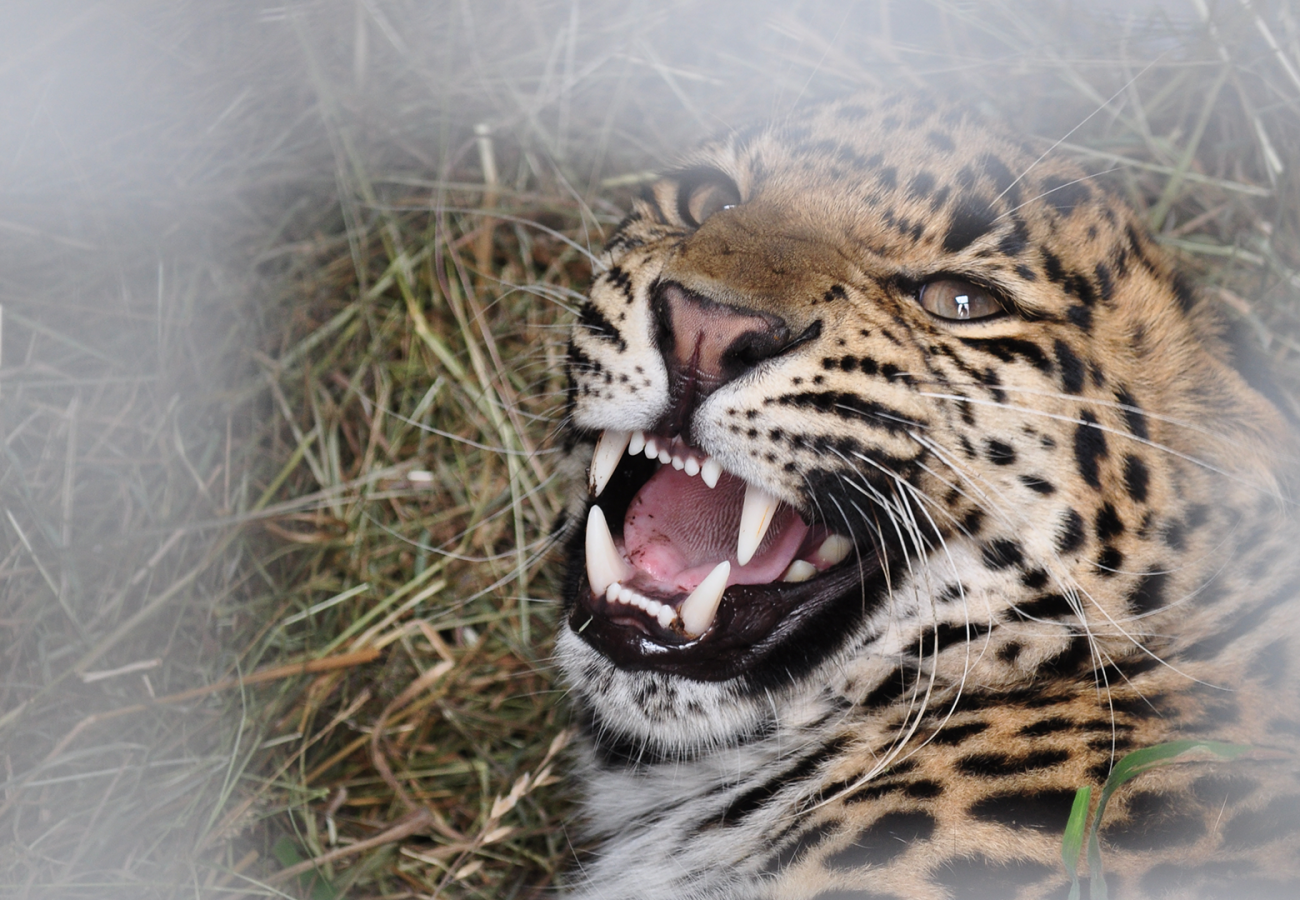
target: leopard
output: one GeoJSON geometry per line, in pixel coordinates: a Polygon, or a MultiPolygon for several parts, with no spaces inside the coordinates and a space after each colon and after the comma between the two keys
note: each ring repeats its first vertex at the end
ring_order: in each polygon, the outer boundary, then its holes
{"type": "Polygon", "coordinates": [[[1024,136],[961,102],[874,92],[835,99],[708,139],[647,186],[609,238],[569,334],[562,468],[574,484],[558,532],[568,562],[554,653],[582,737],[573,760],[577,861],[562,890],[570,900],[900,900],[1300,896],[1300,532],[1295,511],[1297,418],[1217,299],[1176,261],[1114,185],[1044,139],[1024,136]]]}

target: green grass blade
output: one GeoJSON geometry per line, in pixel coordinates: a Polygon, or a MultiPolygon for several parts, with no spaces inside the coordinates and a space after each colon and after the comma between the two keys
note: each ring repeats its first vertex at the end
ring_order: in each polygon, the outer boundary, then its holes
{"type": "MultiPolygon", "coordinates": [[[[1099,840],[1100,826],[1107,804],[1114,791],[1133,778],[1150,769],[1175,762],[1187,753],[1203,751],[1223,760],[1231,760],[1250,750],[1249,746],[1216,741],[1185,739],[1160,744],[1134,751],[1124,756],[1115,766],[1103,787],[1089,834],[1088,859],[1092,900],[1109,900],[1103,873],[1099,840]]],[[[1077,794],[1074,807],[1078,806],[1077,794]]]]}
{"type": "Polygon", "coordinates": [[[1076,792],[1062,842],[1062,859],[1066,869],[1071,878],[1071,889],[1067,900],[1079,900],[1080,890],[1077,867],[1087,823],[1087,815],[1091,797],[1091,786],[1083,786],[1076,792]]]}

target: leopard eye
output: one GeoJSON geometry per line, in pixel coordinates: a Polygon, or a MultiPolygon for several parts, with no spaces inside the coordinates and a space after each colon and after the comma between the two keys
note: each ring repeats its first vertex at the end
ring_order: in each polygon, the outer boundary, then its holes
{"type": "Polygon", "coordinates": [[[732,181],[720,172],[711,171],[695,178],[683,180],[679,189],[678,208],[683,220],[692,227],[698,227],[710,216],[719,211],[739,204],[741,200],[738,189],[732,181]]]}
{"type": "Polygon", "coordinates": [[[1004,309],[987,291],[969,282],[955,279],[940,279],[923,285],[918,296],[919,303],[926,311],[939,318],[960,321],[986,318],[1003,313],[1004,309]]]}

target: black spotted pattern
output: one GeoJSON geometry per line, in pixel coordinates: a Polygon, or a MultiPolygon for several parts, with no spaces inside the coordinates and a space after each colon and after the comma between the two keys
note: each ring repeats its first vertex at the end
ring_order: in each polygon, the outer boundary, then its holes
{"type": "Polygon", "coordinates": [[[1084,411],[1080,417],[1080,422],[1075,429],[1074,447],[1079,473],[1087,484],[1095,489],[1100,489],[1101,485],[1099,467],[1099,461],[1108,454],[1105,435],[1098,424],[1096,417],[1089,411],[1084,411]]]}
{"type": "Polygon", "coordinates": [[[912,844],[929,839],[937,827],[937,822],[933,815],[924,810],[889,812],[861,832],[849,846],[827,857],[824,864],[832,870],[852,871],[862,867],[885,864],[907,851],[912,844]]]}
{"type": "Polygon", "coordinates": [[[1196,842],[1206,831],[1205,817],[1199,805],[1183,795],[1144,791],[1129,796],[1127,816],[1123,820],[1102,825],[1102,837],[1115,846],[1138,851],[1165,849],[1186,846],[1196,842]]]}
{"type": "Polygon", "coordinates": [[[975,819],[1017,829],[1032,829],[1055,833],[1064,833],[1075,793],[1070,790],[1046,790],[1038,792],[1004,792],[994,793],[980,799],[970,807],[969,812],[975,819]]]}
{"type": "Polygon", "coordinates": [[[1075,509],[1071,508],[1066,511],[1063,522],[1058,531],[1056,541],[1057,551],[1063,554],[1071,552],[1081,547],[1086,539],[1085,524],[1081,515],[1075,509]]]}

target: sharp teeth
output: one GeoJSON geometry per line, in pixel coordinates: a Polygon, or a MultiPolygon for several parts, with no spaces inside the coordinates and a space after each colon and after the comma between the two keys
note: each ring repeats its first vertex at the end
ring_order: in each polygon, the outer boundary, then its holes
{"type": "Polygon", "coordinates": [[[716,566],[687,598],[683,603],[679,612],[685,631],[692,635],[700,635],[712,624],[720,601],[727,585],[731,567],[729,561],[723,561],[716,566]]]}
{"type": "Polygon", "coordinates": [[[657,457],[658,461],[662,464],[670,464],[672,457],[668,449],[666,447],[659,450],[657,457]]]}
{"type": "Polygon", "coordinates": [[[589,473],[589,489],[593,497],[599,497],[612,476],[631,440],[631,433],[623,431],[606,430],[602,434],[594,450],[589,473]]]}
{"type": "Polygon", "coordinates": [[[684,469],[687,475],[693,477],[700,473],[700,463],[693,457],[688,457],[684,463],[684,469]]]}
{"type": "Polygon", "coordinates": [[[773,519],[780,501],[760,488],[749,483],[746,488],[739,528],[737,558],[739,565],[744,566],[751,560],[761,543],[773,519]]]}
{"type": "Polygon", "coordinates": [[[632,573],[623,560],[615,545],[603,512],[598,506],[593,505],[589,513],[585,544],[587,573],[589,584],[593,594],[597,596],[606,594],[611,585],[628,577],[632,573]]]}
{"type": "Polygon", "coordinates": [[[805,560],[795,560],[788,568],[783,575],[781,581],[789,583],[795,583],[807,581],[817,574],[817,570],[815,565],[805,560]]]}
{"type": "Polygon", "coordinates": [[[644,452],[647,458],[652,459],[656,459],[658,455],[658,449],[656,441],[653,437],[645,437],[644,452]]]}
{"type": "Polygon", "coordinates": [[[643,452],[646,442],[645,434],[641,431],[635,431],[631,433],[629,445],[627,451],[629,455],[634,456],[641,454],[643,452]]]}
{"type": "Polygon", "coordinates": [[[852,542],[847,538],[840,535],[831,535],[825,539],[814,555],[815,560],[824,566],[833,566],[844,560],[852,548],[852,542]]]}
{"type": "Polygon", "coordinates": [[[710,489],[715,488],[719,480],[722,470],[721,464],[710,457],[701,465],[700,474],[702,479],[710,489]]]}

